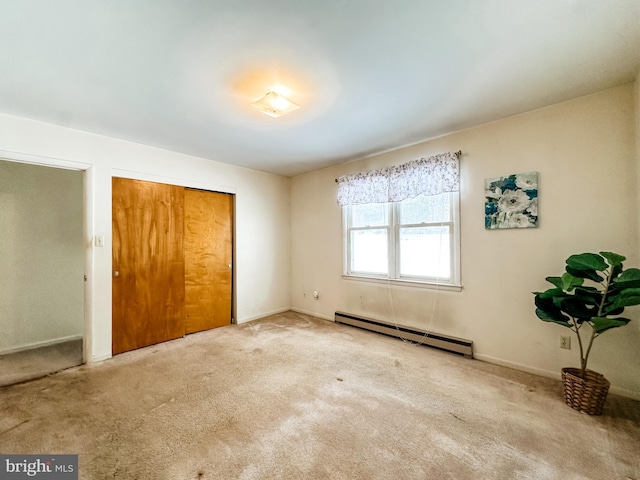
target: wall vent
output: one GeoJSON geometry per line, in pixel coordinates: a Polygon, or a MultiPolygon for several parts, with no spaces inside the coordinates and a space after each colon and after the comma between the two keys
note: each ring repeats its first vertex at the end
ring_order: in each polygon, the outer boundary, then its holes
{"type": "Polygon", "coordinates": [[[417,329],[394,325],[382,321],[369,318],[341,312],[335,312],[335,322],[368,330],[399,338],[403,338],[435,348],[465,356],[467,358],[473,358],[473,342],[469,340],[429,332],[417,329]]]}

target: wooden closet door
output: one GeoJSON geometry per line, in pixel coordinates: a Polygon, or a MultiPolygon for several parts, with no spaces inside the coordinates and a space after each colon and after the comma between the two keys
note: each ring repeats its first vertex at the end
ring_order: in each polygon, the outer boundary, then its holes
{"type": "Polygon", "coordinates": [[[185,294],[186,334],[231,324],[232,272],[232,237],[233,195],[197,190],[185,189],[185,227],[184,231],[185,265],[185,294]]]}
{"type": "Polygon", "coordinates": [[[112,350],[115,354],[184,336],[185,331],[184,318],[184,254],[183,241],[184,219],[184,187],[120,178],[113,178],[112,215],[113,237],[112,350]]]}

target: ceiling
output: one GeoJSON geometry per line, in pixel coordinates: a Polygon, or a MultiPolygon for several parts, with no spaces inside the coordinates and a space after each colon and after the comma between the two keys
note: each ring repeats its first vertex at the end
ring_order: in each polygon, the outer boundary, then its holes
{"type": "Polygon", "coordinates": [[[2,0],[0,7],[0,112],[20,116],[286,176],[292,176],[420,141],[633,81],[640,70],[640,0],[386,0],[2,0]],[[302,108],[275,120],[248,106],[276,84],[289,88],[289,98],[302,108]]]}

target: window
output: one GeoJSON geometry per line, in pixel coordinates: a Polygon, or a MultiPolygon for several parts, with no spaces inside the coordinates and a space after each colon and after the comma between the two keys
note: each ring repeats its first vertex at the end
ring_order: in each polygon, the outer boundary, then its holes
{"type": "Polygon", "coordinates": [[[347,205],[343,207],[345,251],[345,276],[391,281],[398,283],[405,282],[459,286],[459,271],[458,192],[449,192],[436,195],[422,195],[394,203],[374,203],[347,205]]]}

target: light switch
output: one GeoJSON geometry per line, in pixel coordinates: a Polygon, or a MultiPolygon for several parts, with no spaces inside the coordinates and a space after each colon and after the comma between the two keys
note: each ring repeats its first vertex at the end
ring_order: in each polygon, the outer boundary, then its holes
{"type": "Polygon", "coordinates": [[[95,246],[98,247],[104,247],[105,245],[105,243],[104,236],[95,236],[95,246]]]}

